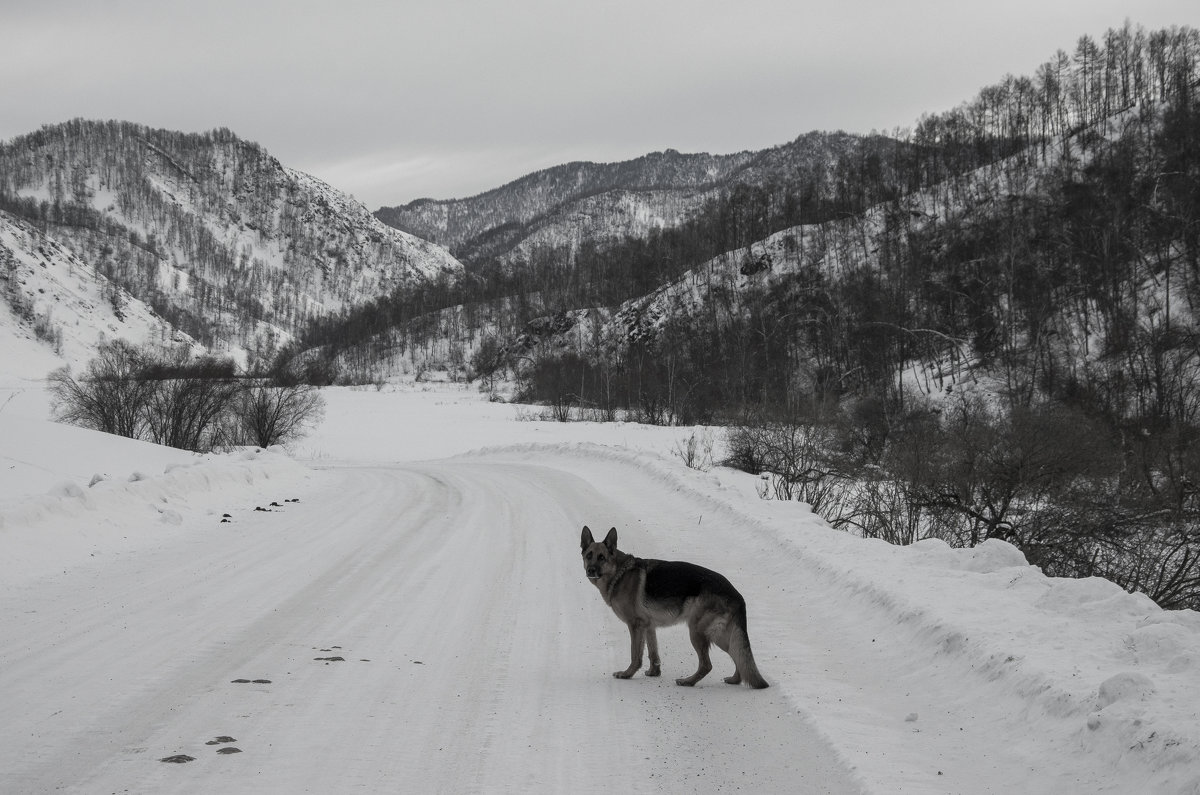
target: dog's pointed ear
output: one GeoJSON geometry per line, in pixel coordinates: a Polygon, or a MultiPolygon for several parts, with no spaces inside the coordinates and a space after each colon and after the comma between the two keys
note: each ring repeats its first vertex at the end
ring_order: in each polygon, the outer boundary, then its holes
{"type": "Polygon", "coordinates": [[[603,543],[608,549],[610,554],[615,553],[617,542],[617,532],[615,527],[612,527],[606,536],[603,543]]]}
{"type": "Polygon", "coordinates": [[[588,546],[594,543],[594,539],[590,530],[587,526],[584,526],[582,530],[581,543],[581,549],[586,550],[588,546]]]}

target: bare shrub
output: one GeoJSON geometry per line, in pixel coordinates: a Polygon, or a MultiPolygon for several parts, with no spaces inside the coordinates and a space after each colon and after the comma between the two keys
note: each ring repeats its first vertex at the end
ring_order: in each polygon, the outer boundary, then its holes
{"type": "Polygon", "coordinates": [[[848,475],[845,464],[836,453],[836,433],[831,426],[814,421],[793,421],[737,426],[726,431],[731,463],[743,467],[750,463],[756,472],[768,474],[767,487],[760,489],[760,496],[782,500],[798,500],[808,503],[814,512],[823,513],[840,502],[848,475]]]}
{"type": "Polygon", "coordinates": [[[1106,566],[1104,575],[1127,590],[1144,592],[1164,609],[1187,609],[1200,610],[1200,539],[1186,537],[1168,528],[1155,528],[1133,541],[1115,561],[1116,566],[1106,566]]]}
{"type": "Polygon", "coordinates": [[[155,385],[143,379],[141,374],[146,365],[146,353],[120,339],[101,344],[94,359],[90,361],[78,380],[72,376],[69,367],[60,368],[49,375],[48,384],[55,419],[82,427],[132,438],[141,438],[146,425],[147,403],[155,385]]]}
{"type": "Polygon", "coordinates": [[[275,386],[260,382],[244,386],[237,397],[237,417],[243,441],[263,448],[286,442],[300,435],[303,429],[319,422],[324,412],[324,401],[315,388],[302,384],[275,386]]]}
{"type": "Polygon", "coordinates": [[[974,546],[992,536],[1008,540],[1030,512],[1054,503],[1078,479],[1114,474],[1119,463],[1102,429],[1076,412],[1055,406],[1019,408],[1005,414],[978,401],[962,400],[951,409],[941,426],[936,450],[926,469],[917,476],[917,499],[934,521],[937,533],[954,546],[974,546]]]}
{"type": "Polygon", "coordinates": [[[179,350],[167,358],[148,362],[139,375],[143,382],[153,384],[144,409],[149,441],[177,448],[206,452],[232,443],[229,419],[239,387],[233,378],[234,367],[231,361],[204,357],[190,359],[186,351],[179,350]]]}
{"type": "Polygon", "coordinates": [[[710,428],[692,430],[686,440],[680,439],[675,442],[675,453],[688,468],[704,471],[711,469],[713,462],[712,458],[714,442],[714,438],[710,428]]]}
{"type": "Polygon", "coordinates": [[[1128,590],[1145,593],[1166,609],[1200,608],[1200,537],[1195,516],[1181,517],[1153,502],[1132,503],[1122,498],[1113,481],[1084,484],[1055,504],[1033,512],[1013,530],[1011,541],[1023,550],[1031,564],[1039,566],[1048,576],[1107,578],[1128,590]]]}
{"type": "Polygon", "coordinates": [[[876,538],[898,545],[910,544],[922,539],[927,523],[926,513],[914,497],[911,485],[891,478],[877,468],[871,468],[862,477],[846,483],[839,511],[829,522],[834,528],[852,530],[864,538],[876,538]]]}
{"type": "Polygon", "coordinates": [[[48,377],[55,418],[72,424],[188,450],[203,452],[244,443],[266,446],[287,441],[321,418],[323,402],[314,388],[287,377],[282,386],[270,386],[267,381],[249,381],[236,378],[232,361],[204,356],[192,359],[184,348],[164,353],[118,341],[103,345],[78,380],[65,367],[48,377]]]}

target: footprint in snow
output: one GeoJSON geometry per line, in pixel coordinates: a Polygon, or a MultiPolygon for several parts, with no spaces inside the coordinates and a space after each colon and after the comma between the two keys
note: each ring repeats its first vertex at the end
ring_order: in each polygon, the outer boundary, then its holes
{"type": "MultiPolygon", "coordinates": [[[[314,661],[322,661],[326,663],[340,661],[346,661],[346,657],[339,655],[322,657],[314,657],[314,661]]],[[[325,653],[331,653],[336,650],[341,652],[342,646],[334,645],[328,648],[314,649],[325,653]]],[[[360,657],[359,662],[370,662],[370,659],[360,657]]]]}
{"type": "Polygon", "coordinates": [[[218,745],[236,742],[236,739],[230,736],[225,736],[223,735],[206,742],[206,745],[218,745]]]}
{"type": "Polygon", "coordinates": [[[170,763],[174,763],[179,764],[194,761],[194,757],[184,754],[177,754],[160,759],[159,762],[170,763]]]}

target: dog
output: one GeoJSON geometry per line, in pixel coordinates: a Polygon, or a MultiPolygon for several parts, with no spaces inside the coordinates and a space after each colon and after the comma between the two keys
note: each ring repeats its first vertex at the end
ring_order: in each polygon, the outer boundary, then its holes
{"type": "Polygon", "coordinates": [[[727,579],[719,573],[691,563],[638,558],[617,549],[617,528],[612,528],[602,542],[595,541],[589,528],[584,525],[581,538],[582,557],[587,578],[600,592],[605,602],[628,627],[631,641],[631,660],[628,669],[612,673],[615,678],[629,679],[642,667],[643,649],[647,648],[650,664],[645,675],[655,677],[662,674],[655,629],[683,622],[687,624],[691,642],[698,656],[698,669],[690,677],[675,679],[679,686],[693,686],[711,672],[710,645],[715,644],[733,658],[735,673],[723,680],[736,686],[744,681],[755,689],[769,686],[757,668],[748,639],[745,600],[727,579]]]}

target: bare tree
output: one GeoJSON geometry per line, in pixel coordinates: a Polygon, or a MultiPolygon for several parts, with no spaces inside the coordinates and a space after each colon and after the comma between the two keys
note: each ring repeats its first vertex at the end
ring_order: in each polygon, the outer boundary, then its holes
{"type": "Polygon", "coordinates": [[[324,413],[324,401],[315,388],[304,384],[295,384],[283,386],[271,386],[261,382],[243,388],[238,398],[238,418],[243,441],[262,447],[283,443],[298,436],[303,429],[319,422],[324,413]]]}
{"type": "Polygon", "coordinates": [[[151,442],[204,453],[229,443],[226,420],[239,389],[235,381],[200,377],[185,377],[158,381],[147,403],[147,426],[151,442]]]}
{"type": "Polygon", "coordinates": [[[48,381],[54,415],[58,420],[83,427],[132,438],[140,438],[146,426],[146,405],[155,386],[140,377],[146,365],[145,353],[123,340],[118,339],[99,345],[97,357],[91,361],[78,379],[72,376],[69,367],[60,368],[49,375],[48,381]]]}

